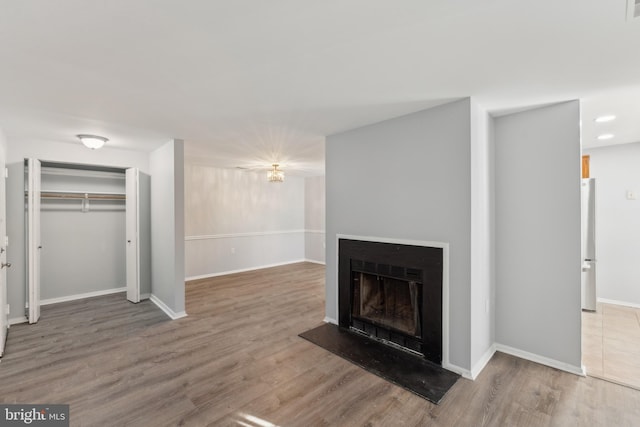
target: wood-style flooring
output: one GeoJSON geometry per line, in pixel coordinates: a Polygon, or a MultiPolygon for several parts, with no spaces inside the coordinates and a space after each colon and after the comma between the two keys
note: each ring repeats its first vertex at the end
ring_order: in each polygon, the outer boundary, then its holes
{"type": "Polygon", "coordinates": [[[324,314],[324,267],[303,263],[187,283],[187,318],[171,321],[149,301],[133,306],[120,294],[43,307],[39,324],[11,326],[5,356],[0,363],[0,401],[6,403],[67,403],[71,405],[71,426],[87,426],[305,426],[640,426],[640,391],[590,377],[580,377],[497,352],[476,381],[459,379],[440,405],[433,404],[358,367],[299,337],[299,333],[321,324],[324,314]]]}
{"type": "Polygon", "coordinates": [[[596,312],[583,312],[582,316],[583,340],[583,362],[589,375],[606,379],[640,389],[640,309],[610,304],[598,303],[596,312]]]}

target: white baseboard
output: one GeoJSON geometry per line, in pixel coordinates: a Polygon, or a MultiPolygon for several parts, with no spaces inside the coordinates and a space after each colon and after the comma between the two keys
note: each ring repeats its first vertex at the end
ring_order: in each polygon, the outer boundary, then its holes
{"type": "Polygon", "coordinates": [[[24,316],[21,317],[8,319],[8,324],[9,326],[17,324],[26,323],[28,322],[28,319],[24,316]]]}
{"type": "Polygon", "coordinates": [[[337,325],[338,325],[338,321],[335,319],[329,317],[325,317],[323,320],[323,322],[332,324],[337,325]]]}
{"type": "Polygon", "coordinates": [[[232,270],[195,276],[186,277],[184,281],[189,281],[209,278],[227,275],[246,272],[268,268],[277,267],[292,264],[298,263],[307,261],[304,259],[295,260],[279,263],[256,266],[242,269],[232,270]]]}
{"type": "Polygon", "coordinates": [[[316,264],[325,265],[327,264],[323,261],[308,259],[306,259],[303,261],[316,264]]]}
{"type": "Polygon", "coordinates": [[[496,352],[496,345],[494,344],[489,348],[472,368],[470,372],[471,374],[471,380],[475,380],[481,372],[486,366],[496,352]]]}
{"type": "Polygon", "coordinates": [[[141,300],[145,300],[150,298],[151,294],[149,293],[144,293],[146,294],[141,294],[140,297],[141,300]]]}
{"type": "Polygon", "coordinates": [[[630,307],[635,308],[640,308],[640,304],[636,303],[627,302],[621,301],[602,298],[597,298],[597,302],[615,305],[630,307]]]}
{"type": "Polygon", "coordinates": [[[41,299],[40,304],[41,306],[59,303],[64,302],[72,301],[80,299],[102,296],[126,291],[126,287],[119,287],[121,288],[116,288],[73,295],[62,297],[46,299],[41,299]]]}
{"type": "Polygon", "coordinates": [[[470,370],[466,369],[450,363],[448,363],[442,362],[442,367],[447,370],[451,371],[458,374],[467,379],[472,380],[474,379],[470,370]]]}
{"type": "Polygon", "coordinates": [[[498,351],[527,360],[544,365],[581,376],[586,376],[586,372],[584,366],[576,366],[572,365],[542,356],[528,352],[504,345],[495,343],[495,350],[498,351]]]}
{"type": "Polygon", "coordinates": [[[173,320],[176,320],[182,318],[187,317],[186,311],[182,311],[177,313],[170,308],[162,301],[154,295],[152,293],[149,298],[152,302],[173,320]]]}

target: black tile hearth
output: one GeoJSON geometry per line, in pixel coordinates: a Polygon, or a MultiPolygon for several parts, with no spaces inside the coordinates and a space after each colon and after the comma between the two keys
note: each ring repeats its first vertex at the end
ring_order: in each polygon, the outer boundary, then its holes
{"type": "Polygon", "coordinates": [[[434,403],[438,404],[460,376],[447,370],[435,364],[419,357],[383,344],[374,340],[340,328],[332,324],[324,324],[320,326],[300,334],[299,336],[357,365],[374,374],[408,390],[434,403]]]}

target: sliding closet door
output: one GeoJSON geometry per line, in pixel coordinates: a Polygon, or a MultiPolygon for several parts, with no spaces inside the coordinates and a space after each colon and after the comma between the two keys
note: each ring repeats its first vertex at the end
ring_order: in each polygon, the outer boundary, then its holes
{"type": "Polygon", "coordinates": [[[39,320],[40,314],[40,252],[41,248],[40,217],[41,170],[41,162],[35,159],[28,159],[28,165],[27,188],[28,193],[27,208],[27,248],[28,302],[29,306],[28,315],[28,319],[29,323],[35,323],[39,320]]]}
{"type": "Polygon", "coordinates": [[[142,299],[149,298],[151,290],[150,223],[150,177],[137,169],[133,168],[126,170],[126,264],[127,300],[136,303],[142,299]]]}

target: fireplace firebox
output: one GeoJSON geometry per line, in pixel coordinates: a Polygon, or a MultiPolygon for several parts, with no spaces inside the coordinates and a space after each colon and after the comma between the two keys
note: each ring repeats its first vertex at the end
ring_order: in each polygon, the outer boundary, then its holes
{"type": "Polygon", "coordinates": [[[442,360],[442,299],[443,253],[442,248],[346,239],[339,239],[339,326],[417,354],[440,365],[442,360]]]}

